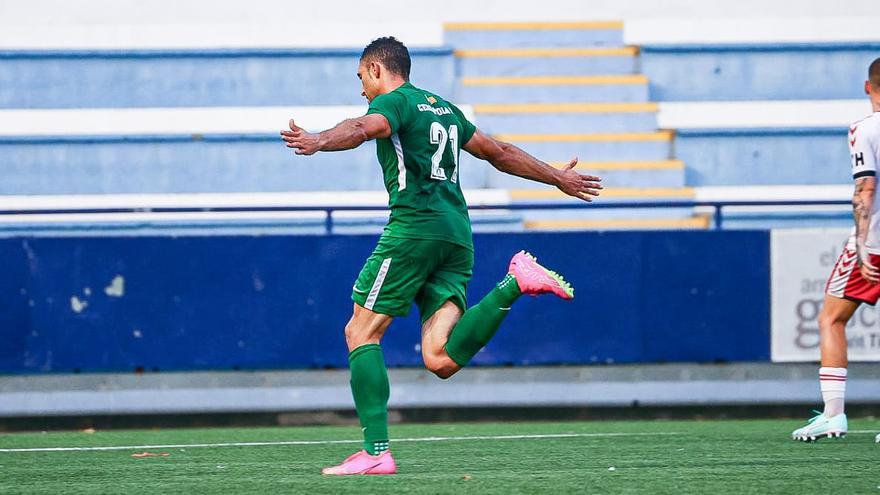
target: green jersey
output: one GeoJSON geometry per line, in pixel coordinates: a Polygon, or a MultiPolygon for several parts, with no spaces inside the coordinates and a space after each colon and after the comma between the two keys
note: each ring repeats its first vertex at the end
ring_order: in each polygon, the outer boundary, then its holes
{"type": "Polygon", "coordinates": [[[459,183],[459,151],[472,137],[476,129],[456,106],[434,94],[417,88],[408,82],[391,92],[374,98],[369,107],[367,114],[381,114],[388,120],[392,134],[389,138],[377,139],[377,156],[383,170],[384,182],[389,195],[390,219],[385,228],[385,236],[402,238],[443,240],[473,249],[471,227],[466,204],[459,183]]]}

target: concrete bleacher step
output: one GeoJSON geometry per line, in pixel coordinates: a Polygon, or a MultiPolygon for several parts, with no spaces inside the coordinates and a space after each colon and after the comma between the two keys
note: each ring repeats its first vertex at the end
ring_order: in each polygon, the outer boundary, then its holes
{"type": "Polygon", "coordinates": [[[619,74],[613,75],[527,76],[505,77],[462,77],[456,94],[459,101],[479,103],[544,103],[567,102],[577,103],[584,102],[644,102],[648,100],[648,79],[642,74],[619,74]]]}
{"type": "MultiPolygon", "coordinates": [[[[587,174],[602,176],[605,188],[597,201],[605,205],[612,203],[693,201],[694,191],[684,187],[684,163],[673,159],[673,132],[658,129],[658,104],[648,102],[648,78],[638,72],[638,48],[623,46],[622,25],[584,25],[579,33],[571,23],[527,24],[515,25],[496,23],[446,26],[446,41],[455,46],[461,75],[458,94],[461,100],[472,104],[479,127],[501,141],[510,142],[556,167],[564,166],[574,155],[582,159],[577,170],[587,174]]],[[[554,210],[522,210],[526,229],[566,230],[631,228],[706,228],[708,219],[695,216],[691,207],[598,207],[554,210]]],[[[487,179],[488,187],[509,189],[511,201],[519,204],[575,201],[554,188],[491,170],[487,179]]]]}
{"type": "MultiPolygon", "coordinates": [[[[342,188],[353,190],[382,189],[382,180],[375,161],[375,147],[368,145],[350,151],[334,153],[320,153],[310,157],[297,156],[285,147],[276,134],[219,134],[219,135],[6,137],[0,143],[0,194],[126,193],[338,190],[342,188]]],[[[672,134],[665,131],[653,132],[572,134],[500,134],[498,138],[515,144],[545,161],[563,162],[575,155],[586,161],[665,160],[669,158],[672,134]]],[[[463,159],[460,173],[465,187],[486,187],[489,165],[463,159]]]]}
{"type": "MultiPolygon", "coordinates": [[[[688,187],[609,187],[601,190],[601,197],[607,202],[615,201],[622,202],[694,201],[695,189],[688,187]]],[[[515,189],[509,191],[510,200],[515,204],[538,202],[548,202],[564,200],[568,201],[573,198],[554,188],[545,187],[540,189],[515,189]]]]}
{"type": "MultiPolygon", "coordinates": [[[[690,218],[696,213],[706,213],[695,210],[693,207],[676,205],[673,200],[655,199],[649,202],[616,201],[598,200],[594,203],[579,202],[572,198],[565,200],[567,204],[561,204],[559,209],[517,209],[525,222],[550,220],[555,221],[606,220],[629,220],[633,219],[654,220],[690,218]],[[634,203],[646,203],[641,206],[634,203]],[[657,206],[661,203],[665,206],[657,206]]],[[[518,203],[519,207],[527,204],[518,203]]]]}
{"type": "Polygon", "coordinates": [[[478,22],[448,23],[444,24],[444,43],[454,46],[462,46],[477,48],[526,47],[539,46],[556,47],[589,46],[619,46],[623,44],[623,23],[619,21],[588,21],[584,22],[478,22]]]}
{"type": "MultiPolygon", "coordinates": [[[[632,188],[643,187],[666,188],[679,188],[684,187],[683,162],[676,160],[661,160],[657,161],[618,161],[596,162],[579,162],[576,168],[579,173],[601,177],[603,186],[613,188],[632,188]]],[[[490,170],[488,176],[488,187],[495,188],[518,189],[537,189],[546,188],[546,185],[493,170],[490,170]]],[[[552,162],[551,165],[557,168],[563,167],[566,162],[552,162]]]]}
{"type": "Polygon", "coordinates": [[[641,218],[618,219],[570,220],[530,220],[525,222],[525,230],[550,230],[554,231],[577,230],[671,230],[694,229],[708,229],[711,224],[711,219],[703,215],[695,215],[688,218],[649,219],[641,218]]]}
{"type": "MultiPolygon", "coordinates": [[[[387,193],[382,189],[367,191],[289,192],[269,193],[145,194],[9,195],[0,195],[0,237],[17,235],[80,236],[120,235],[125,236],[155,235],[320,235],[328,233],[328,210],[332,210],[330,222],[331,232],[335,234],[380,233],[388,220],[387,193]],[[344,209],[352,206],[365,209],[355,211],[344,209]]],[[[523,231],[523,217],[521,213],[507,209],[508,195],[505,190],[467,189],[463,193],[470,205],[497,205],[499,209],[470,211],[474,232],[523,231]]]]}
{"type": "Polygon", "coordinates": [[[649,161],[671,159],[673,132],[663,130],[647,132],[590,133],[572,134],[498,134],[493,136],[497,139],[514,144],[544,161],[566,161],[575,156],[585,160],[595,161],[628,160],[649,161]]]}
{"type": "MultiPolygon", "coordinates": [[[[355,75],[362,49],[256,49],[110,50],[0,51],[0,108],[103,108],[310,105],[351,105],[364,103],[361,86],[355,75]]],[[[450,48],[412,48],[412,81],[442,95],[452,95],[455,87],[455,61],[450,48]]]]}
{"type": "Polygon", "coordinates": [[[709,101],[806,100],[864,98],[863,85],[868,65],[876,58],[880,43],[873,41],[849,42],[723,43],[718,44],[700,43],[658,45],[649,44],[641,47],[641,69],[651,80],[651,96],[660,101],[709,101]],[[807,84],[791,85],[789,81],[820,81],[822,84],[807,84]]]}
{"type": "Polygon", "coordinates": [[[780,185],[797,183],[814,185],[851,183],[846,125],[841,127],[705,129],[682,129],[677,132],[676,153],[688,163],[687,178],[688,183],[703,186],[728,185],[780,185]]]}
{"type": "MultiPolygon", "coordinates": [[[[694,208],[687,206],[670,206],[676,203],[694,201],[694,189],[684,187],[674,188],[648,187],[609,187],[602,190],[600,197],[593,200],[600,206],[594,207],[586,203],[580,204],[581,208],[569,208],[554,210],[521,210],[525,221],[539,221],[548,220],[561,221],[578,220],[664,219],[674,219],[689,218],[693,216],[694,208]],[[614,203],[630,205],[618,208],[613,207],[614,203]],[[637,203],[646,205],[645,207],[633,205],[637,203]]],[[[512,204],[522,205],[546,203],[566,203],[570,205],[577,200],[554,188],[539,189],[516,189],[508,191],[512,204]]]]}
{"type": "MultiPolygon", "coordinates": [[[[708,217],[695,214],[694,208],[685,206],[659,206],[655,204],[671,204],[694,201],[694,190],[686,187],[671,188],[649,187],[610,187],[603,190],[599,200],[604,207],[593,207],[589,205],[580,208],[553,210],[521,210],[527,230],[661,229],[707,228],[711,222],[708,217]],[[649,207],[630,206],[617,208],[610,206],[615,203],[652,203],[649,207]]],[[[576,200],[555,189],[546,188],[542,189],[521,189],[508,191],[513,204],[524,205],[532,203],[562,202],[569,203],[576,200]]]]}
{"type": "Polygon", "coordinates": [[[648,131],[655,131],[657,127],[656,113],[659,107],[654,103],[528,103],[526,104],[486,104],[474,105],[474,110],[478,125],[483,131],[495,134],[510,134],[539,132],[546,133],[578,133],[648,131]]]}
{"type": "MultiPolygon", "coordinates": [[[[0,194],[82,194],[277,191],[380,190],[384,187],[376,159],[374,143],[349,151],[317,154],[307,157],[296,155],[284,146],[277,134],[242,134],[237,135],[95,136],[37,137],[7,137],[0,140],[0,194]]],[[[459,172],[462,185],[474,188],[485,187],[488,165],[470,166],[463,162],[459,172]]]]}
{"type": "Polygon", "coordinates": [[[455,55],[458,59],[460,73],[465,76],[543,76],[549,74],[562,76],[636,74],[638,49],[634,47],[593,48],[582,47],[580,48],[517,48],[495,49],[455,49],[455,55]]]}

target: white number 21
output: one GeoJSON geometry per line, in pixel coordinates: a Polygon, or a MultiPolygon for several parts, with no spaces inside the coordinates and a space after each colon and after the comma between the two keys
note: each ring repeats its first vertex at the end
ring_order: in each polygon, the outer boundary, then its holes
{"type": "Polygon", "coordinates": [[[438,145],[437,149],[432,156],[431,179],[440,180],[446,180],[447,178],[445,171],[440,165],[448,140],[451,145],[451,149],[454,163],[454,167],[450,181],[457,183],[458,167],[458,134],[456,125],[450,125],[448,131],[438,122],[432,122],[429,132],[431,143],[438,145]]]}

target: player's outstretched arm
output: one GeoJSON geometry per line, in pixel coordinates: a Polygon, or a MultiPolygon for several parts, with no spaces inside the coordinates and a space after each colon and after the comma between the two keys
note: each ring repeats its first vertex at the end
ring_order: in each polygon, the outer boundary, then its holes
{"type": "Polygon", "coordinates": [[[487,161],[500,171],[535,181],[555,186],[563,192],[571,196],[588,201],[592,201],[592,197],[598,196],[602,187],[598,182],[602,181],[600,177],[580,174],[573,169],[577,163],[577,158],[573,158],[563,169],[557,169],[534,157],[512,144],[499,141],[477,130],[465,146],[464,149],[476,157],[487,161]]]}
{"type": "Polygon", "coordinates": [[[386,118],[379,114],[369,114],[361,117],[346,120],[329,129],[319,133],[309,133],[295,123],[292,118],[289,122],[289,130],[281,130],[281,136],[287,147],[294,149],[297,155],[311,155],[319,151],[338,151],[352,149],[357,147],[364,142],[376,138],[388,138],[391,134],[391,128],[386,118]]]}
{"type": "Polygon", "coordinates": [[[880,283],[880,269],[872,265],[870,257],[866,247],[867,238],[876,191],[877,178],[873,176],[857,178],[852,202],[856,233],[856,244],[859,267],[863,277],[871,283],[880,283]]]}

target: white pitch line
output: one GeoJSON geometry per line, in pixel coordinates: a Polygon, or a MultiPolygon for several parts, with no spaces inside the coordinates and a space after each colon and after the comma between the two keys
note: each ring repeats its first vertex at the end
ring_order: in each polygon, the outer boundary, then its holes
{"type": "MultiPolygon", "coordinates": [[[[293,441],[259,442],[215,443],[193,444],[145,445],[123,446],[88,447],[61,447],[0,449],[0,453],[35,452],[62,452],[161,449],[236,447],[309,445],[354,444],[363,442],[359,440],[320,440],[318,441],[293,441]]],[[[391,439],[393,443],[400,442],[428,442],[482,440],[510,440],[533,439],[568,438],[590,438],[640,436],[658,436],[681,435],[677,432],[659,432],[657,433],[573,433],[517,435],[431,437],[391,439]]]]}

